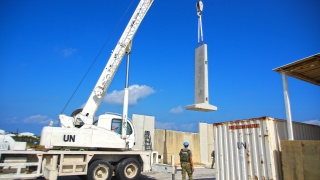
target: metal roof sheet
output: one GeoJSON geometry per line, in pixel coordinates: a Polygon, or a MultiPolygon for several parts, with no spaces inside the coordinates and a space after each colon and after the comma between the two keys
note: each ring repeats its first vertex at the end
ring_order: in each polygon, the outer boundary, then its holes
{"type": "Polygon", "coordinates": [[[320,53],[313,55],[302,59],[274,69],[272,70],[280,73],[285,72],[286,75],[305,81],[316,85],[320,86],[320,53]]]}

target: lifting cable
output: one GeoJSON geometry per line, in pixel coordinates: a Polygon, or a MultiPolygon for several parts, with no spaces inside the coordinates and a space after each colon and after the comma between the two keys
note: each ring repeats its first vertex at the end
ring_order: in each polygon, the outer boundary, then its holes
{"type": "Polygon", "coordinates": [[[203,4],[201,0],[199,0],[196,4],[197,11],[198,21],[198,46],[200,46],[201,42],[200,43],[200,39],[201,37],[202,44],[203,46],[204,42],[203,34],[202,23],[202,18],[203,4]]]}
{"type": "Polygon", "coordinates": [[[118,28],[118,27],[122,21],[124,17],[125,16],[132,5],[134,1],[135,0],[132,0],[128,7],[127,8],[118,22],[111,33],[108,37],[104,44],[97,55],[94,59],[87,71],[79,83],[64,107],[61,113],[62,114],[68,105],[79,88],[90,71],[93,66],[96,62],[99,57],[103,51],[103,50],[108,43],[111,38],[115,33],[118,28]]]}

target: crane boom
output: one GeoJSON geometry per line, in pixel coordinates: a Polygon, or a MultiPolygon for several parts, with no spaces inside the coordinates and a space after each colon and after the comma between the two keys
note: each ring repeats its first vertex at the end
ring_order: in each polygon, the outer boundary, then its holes
{"type": "MultiPolygon", "coordinates": [[[[112,80],[124,56],[124,54],[130,52],[131,45],[133,38],[137,31],[142,21],[152,4],[154,0],[140,0],[140,1],[130,20],[125,29],[121,37],[111,55],[101,75],[94,88],[83,109],[81,112],[74,116],[74,120],[80,119],[83,123],[88,125],[93,124],[93,119],[112,80]]],[[[70,125],[70,117],[64,115],[60,115],[60,121],[63,126],[64,121],[70,125]]]]}

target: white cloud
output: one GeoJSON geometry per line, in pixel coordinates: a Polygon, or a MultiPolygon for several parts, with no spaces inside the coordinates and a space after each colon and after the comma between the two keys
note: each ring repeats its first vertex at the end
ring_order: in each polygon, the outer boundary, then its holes
{"type": "Polygon", "coordinates": [[[77,49],[73,48],[67,48],[63,50],[62,49],[63,56],[67,57],[71,56],[77,52],[77,49]]]}
{"type": "Polygon", "coordinates": [[[49,126],[50,121],[53,121],[55,125],[56,122],[57,124],[57,121],[50,118],[46,116],[40,115],[32,115],[34,116],[30,116],[24,119],[23,118],[23,122],[27,123],[42,124],[48,124],[49,126]]]}
{"type": "Polygon", "coordinates": [[[170,113],[175,114],[179,114],[183,113],[183,108],[181,106],[177,106],[179,107],[173,108],[170,110],[170,113]]]}
{"type": "Polygon", "coordinates": [[[302,122],[304,123],[311,124],[320,126],[320,120],[311,120],[307,121],[302,122]]]}
{"type": "MultiPolygon", "coordinates": [[[[129,105],[133,105],[138,103],[139,99],[144,98],[156,92],[155,91],[152,87],[151,87],[144,85],[132,85],[128,87],[129,91],[129,105]]],[[[112,104],[123,104],[123,100],[124,90],[119,91],[115,90],[108,94],[109,93],[107,93],[104,98],[104,102],[112,104]]]]}

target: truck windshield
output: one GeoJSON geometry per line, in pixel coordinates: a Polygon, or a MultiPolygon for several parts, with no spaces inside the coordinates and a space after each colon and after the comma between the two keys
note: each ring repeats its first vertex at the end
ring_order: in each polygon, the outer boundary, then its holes
{"type": "MultiPolygon", "coordinates": [[[[122,134],[122,119],[113,119],[112,121],[111,128],[113,131],[119,134],[122,134]]],[[[132,133],[132,128],[130,124],[128,122],[127,124],[127,128],[126,133],[127,135],[131,135],[132,133]]]]}

